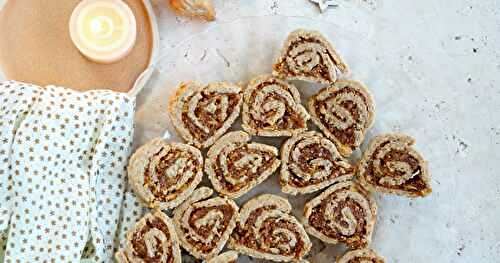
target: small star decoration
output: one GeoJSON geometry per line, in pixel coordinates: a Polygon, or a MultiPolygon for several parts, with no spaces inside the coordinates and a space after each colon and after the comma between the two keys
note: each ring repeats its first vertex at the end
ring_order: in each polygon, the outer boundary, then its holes
{"type": "Polygon", "coordinates": [[[338,7],[338,4],[336,4],[335,5],[334,0],[309,0],[312,2],[318,5],[319,5],[320,11],[323,12],[327,10],[329,6],[330,7],[338,7]]]}

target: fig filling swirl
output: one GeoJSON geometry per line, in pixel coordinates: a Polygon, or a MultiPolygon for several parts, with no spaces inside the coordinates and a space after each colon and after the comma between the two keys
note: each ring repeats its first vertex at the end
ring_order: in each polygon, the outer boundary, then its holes
{"type": "Polygon", "coordinates": [[[289,139],[283,144],[281,155],[282,161],[280,182],[284,192],[292,194],[313,192],[324,188],[336,182],[344,181],[352,177],[354,173],[354,168],[340,155],[332,141],[325,138],[318,132],[311,131],[297,135],[289,139]]]}
{"type": "Polygon", "coordinates": [[[186,199],[201,181],[203,173],[203,158],[200,150],[192,146],[180,143],[168,142],[160,138],[156,138],[141,146],[132,156],[129,161],[128,170],[129,183],[137,195],[151,208],[169,209],[177,206],[186,199]]]}
{"type": "MultiPolygon", "coordinates": [[[[254,180],[257,177],[264,172],[270,169],[277,157],[271,153],[266,152],[262,152],[257,149],[253,149],[252,145],[246,145],[225,154],[228,155],[221,154],[218,159],[216,171],[217,178],[222,182],[224,189],[230,192],[235,192],[246,186],[247,182],[254,180]]],[[[228,151],[227,147],[225,150],[228,151]]]]}
{"type": "Polygon", "coordinates": [[[286,79],[296,79],[322,83],[334,83],[337,79],[337,71],[344,73],[348,73],[348,68],[334,49],[330,42],[322,35],[318,32],[299,29],[290,33],[286,41],[283,49],[281,55],[273,66],[273,73],[276,75],[286,79]]]}
{"type": "Polygon", "coordinates": [[[370,188],[383,192],[394,193],[404,195],[411,197],[422,197],[428,195],[432,190],[430,184],[430,177],[427,167],[427,163],[419,153],[410,146],[416,141],[407,135],[399,134],[387,134],[385,135],[380,135],[373,139],[360,164],[360,182],[370,188]]]}
{"type": "Polygon", "coordinates": [[[215,190],[222,195],[232,198],[236,198],[244,194],[266,179],[279,167],[280,163],[277,157],[278,153],[278,149],[268,145],[257,143],[250,143],[251,138],[250,135],[242,131],[235,131],[227,134],[220,138],[208,151],[205,166],[205,170],[215,190]]]}
{"type": "Polygon", "coordinates": [[[116,260],[120,263],[139,262],[181,263],[181,253],[179,247],[178,238],[171,220],[164,213],[159,210],[154,210],[143,217],[127,232],[124,249],[118,251],[115,255],[116,260]]]}
{"type": "Polygon", "coordinates": [[[300,95],[295,86],[284,81],[271,76],[264,76],[255,77],[250,83],[244,94],[243,115],[243,129],[251,134],[256,134],[262,136],[291,136],[291,135],[307,129],[307,120],[310,118],[307,112],[300,103],[300,95]]]}
{"type": "Polygon", "coordinates": [[[347,181],[335,184],[320,195],[307,203],[305,208],[306,230],[313,235],[319,238],[325,242],[334,244],[341,242],[354,249],[367,247],[371,241],[371,237],[376,217],[376,204],[366,191],[354,182],[347,181]]]}
{"type": "Polygon", "coordinates": [[[242,88],[236,85],[225,82],[219,82],[211,83],[205,86],[195,82],[187,82],[180,84],[174,96],[170,99],[169,108],[169,112],[172,123],[179,135],[188,143],[200,148],[205,148],[211,145],[228,130],[239,115],[241,105],[243,101],[242,88]]]}
{"type": "Polygon", "coordinates": [[[377,254],[374,250],[366,248],[365,249],[351,250],[344,254],[337,262],[340,263],[384,263],[385,259],[377,254]]]}
{"type": "Polygon", "coordinates": [[[146,221],[146,225],[138,232],[134,233],[132,241],[133,247],[136,255],[140,258],[148,262],[165,262],[172,263],[174,258],[173,256],[171,244],[169,245],[170,234],[167,225],[159,219],[155,218],[155,219],[146,221]],[[166,261],[162,261],[162,259],[169,259],[166,261]],[[145,242],[146,239],[149,242],[145,242]]]}
{"type": "Polygon", "coordinates": [[[206,187],[201,187],[194,191],[192,195],[181,205],[174,210],[174,224],[182,246],[195,257],[199,259],[210,259],[218,254],[223,248],[231,233],[235,226],[238,215],[238,208],[235,202],[229,199],[218,197],[209,198],[214,191],[206,187]]]}
{"type": "Polygon", "coordinates": [[[232,235],[230,242],[230,247],[253,257],[278,261],[297,261],[302,259],[309,251],[311,247],[311,243],[305,231],[302,226],[293,216],[289,215],[291,207],[287,200],[277,196],[271,195],[262,195],[247,202],[243,207],[240,214],[240,220],[232,235]]]}
{"type": "Polygon", "coordinates": [[[311,113],[313,121],[323,132],[328,138],[332,139],[343,156],[348,156],[359,147],[364,139],[366,131],[373,124],[374,116],[374,110],[373,101],[369,92],[361,83],[355,81],[345,80],[340,80],[331,86],[320,91],[309,100],[309,109],[311,113]]]}
{"type": "Polygon", "coordinates": [[[214,248],[221,237],[221,233],[225,231],[229,224],[234,214],[234,209],[228,205],[218,205],[220,206],[202,207],[189,211],[191,214],[185,214],[189,227],[181,227],[185,233],[190,233],[186,237],[189,243],[190,243],[203,253],[209,253],[214,248]]]}
{"type": "Polygon", "coordinates": [[[194,95],[190,100],[189,103],[185,105],[182,115],[182,120],[184,124],[188,129],[194,138],[199,141],[205,141],[215,133],[215,131],[221,128],[226,120],[229,114],[235,110],[239,103],[240,98],[240,94],[229,94],[203,93],[194,95]]]}
{"type": "Polygon", "coordinates": [[[328,68],[326,65],[325,56],[334,62],[334,58],[319,40],[312,38],[300,37],[295,41],[294,41],[288,50],[286,58],[284,62],[276,67],[286,72],[292,76],[296,76],[302,74],[313,77],[320,76],[324,79],[329,81],[333,81],[328,68]]]}
{"type": "Polygon", "coordinates": [[[170,150],[163,148],[151,158],[158,158],[159,162],[153,167],[151,167],[152,161],[150,158],[149,168],[144,175],[144,184],[152,192],[156,199],[162,202],[170,201],[176,198],[177,194],[191,185],[201,165],[194,156],[187,152],[174,149],[170,150]]]}
{"type": "Polygon", "coordinates": [[[272,213],[266,212],[277,208],[274,206],[269,206],[267,207],[259,208],[250,215],[246,223],[251,226],[255,226],[256,232],[251,228],[237,228],[235,231],[236,242],[242,243],[251,248],[274,254],[296,257],[299,257],[304,245],[304,243],[294,225],[290,223],[275,217],[272,217],[272,213]]]}

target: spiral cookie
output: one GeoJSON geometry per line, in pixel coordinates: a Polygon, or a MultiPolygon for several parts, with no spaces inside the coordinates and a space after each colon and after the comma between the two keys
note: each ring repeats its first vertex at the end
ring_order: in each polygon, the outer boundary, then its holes
{"type": "Polygon", "coordinates": [[[300,103],[300,95],[296,87],[284,81],[271,76],[264,75],[254,78],[247,87],[244,93],[244,100],[242,116],[242,126],[244,130],[253,135],[276,137],[279,136],[291,136],[301,132],[307,130],[307,122],[310,117],[306,110],[300,103]]]}
{"type": "Polygon", "coordinates": [[[238,208],[235,202],[229,199],[218,197],[210,198],[213,192],[210,188],[202,187],[193,192],[193,194],[180,206],[174,210],[174,224],[182,246],[185,249],[196,258],[205,260],[210,259],[218,254],[223,248],[235,226],[239,216],[238,212],[238,208]]]}
{"type": "Polygon", "coordinates": [[[372,140],[359,165],[359,173],[360,181],[366,188],[385,193],[391,193],[413,197],[424,197],[432,192],[430,181],[430,175],[428,171],[427,163],[423,158],[412,146],[416,141],[409,136],[395,133],[377,136],[372,140]]]}
{"type": "Polygon", "coordinates": [[[187,198],[201,181],[203,173],[203,158],[201,152],[196,148],[185,144],[177,143],[168,143],[160,138],[156,138],[141,147],[132,155],[129,161],[128,172],[129,181],[136,194],[151,208],[169,209],[177,206],[187,198]]]}
{"type": "Polygon", "coordinates": [[[238,253],[235,251],[228,251],[226,252],[221,254],[207,261],[207,263],[236,263],[238,258],[238,253]]]}
{"type": "Polygon", "coordinates": [[[293,195],[310,193],[324,188],[334,183],[350,179],[354,174],[354,169],[338,152],[334,144],[329,140],[317,132],[312,131],[300,134],[290,138],[283,144],[281,152],[281,172],[280,183],[282,187],[282,191],[293,195]]]}
{"type": "Polygon", "coordinates": [[[289,202],[285,199],[276,195],[264,194],[249,201],[243,206],[240,212],[240,219],[230,239],[229,246],[233,249],[252,257],[276,261],[282,261],[286,262],[295,261],[299,261],[308,253],[312,246],[308,236],[303,227],[296,218],[290,215],[292,208],[289,202]]]}
{"type": "Polygon", "coordinates": [[[152,262],[171,263],[181,263],[181,252],[180,252],[178,239],[174,228],[170,220],[165,214],[160,211],[156,211],[147,214],[139,220],[133,228],[127,232],[126,238],[127,238],[124,249],[116,253],[115,257],[118,263],[152,262]]]}
{"type": "Polygon", "coordinates": [[[376,219],[377,206],[370,194],[359,185],[351,181],[336,183],[315,198],[306,203],[304,210],[304,223],[306,231],[312,235],[327,243],[334,244],[341,242],[346,244],[350,248],[355,249],[367,247],[371,241],[372,234],[376,219]]]}
{"type": "Polygon", "coordinates": [[[172,122],[179,135],[187,142],[199,148],[205,148],[211,145],[221,136],[226,132],[237,118],[239,114],[243,96],[242,96],[240,87],[226,82],[212,83],[204,87],[197,83],[193,82],[187,82],[180,85],[175,96],[170,100],[169,111],[172,122]]]}
{"type": "Polygon", "coordinates": [[[309,99],[308,106],[313,121],[329,139],[333,141],[342,155],[347,157],[356,149],[358,148],[364,139],[366,131],[372,126],[374,119],[374,106],[372,97],[368,90],[360,82],[349,80],[339,80],[334,84],[327,88],[321,90],[309,99]]]}
{"type": "Polygon", "coordinates": [[[326,38],[316,31],[309,31],[301,29],[291,32],[285,43],[280,56],[273,66],[273,74],[284,79],[302,80],[326,84],[335,82],[337,79],[337,70],[344,74],[349,72],[348,67],[337,53],[333,47],[326,38]]]}
{"type": "Polygon", "coordinates": [[[337,263],[385,263],[385,259],[378,255],[374,250],[370,249],[359,249],[361,250],[356,250],[350,251],[346,253],[340,258],[337,261],[337,263]]]}
{"type": "Polygon", "coordinates": [[[278,153],[278,149],[268,145],[257,143],[250,143],[250,136],[246,133],[242,131],[235,131],[227,134],[220,138],[208,151],[205,166],[205,170],[215,190],[222,195],[232,198],[237,198],[251,190],[254,187],[266,180],[270,175],[276,171],[280,164],[280,162],[277,157],[278,153]]]}

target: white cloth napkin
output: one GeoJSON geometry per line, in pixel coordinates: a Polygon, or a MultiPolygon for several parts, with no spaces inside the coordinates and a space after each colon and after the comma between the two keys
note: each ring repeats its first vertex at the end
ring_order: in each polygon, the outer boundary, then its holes
{"type": "Polygon", "coordinates": [[[85,246],[94,247],[88,251],[93,262],[111,262],[120,237],[119,227],[124,230],[142,214],[133,196],[127,196],[129,208],[122,209],[126,184],[125,170],[130,152],[133,135],[133,123],[135,99],[126,94],[109,91],[93,91],[82,93],[63,88],[50,86],[43,88],[23,83],[10,81],[0,83],[0,240],[7,239],[4,262],[80,262],[85,246]],[[122,219],[129,223],[119,223],[122,219]]]}

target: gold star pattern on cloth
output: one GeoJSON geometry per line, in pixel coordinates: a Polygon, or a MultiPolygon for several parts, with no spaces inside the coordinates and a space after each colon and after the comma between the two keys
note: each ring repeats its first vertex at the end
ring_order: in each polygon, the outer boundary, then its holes
{"type": "Polygon", "coordinates": [[[107,91],[93,91],[82,93],[64,88],[49,86],[44,88],[12,81],[0,83],[0,150],[0,239],[7,239],[4,262],[74,262],[87,253],[93,262],[111,262],[116,247],[115,241],[126,184],[124,173],[133,137],[133,122],[135,99],[126,94],[107,91]],[[84,251],[85,246],[89,243],[93,249],[84,251]]]}

